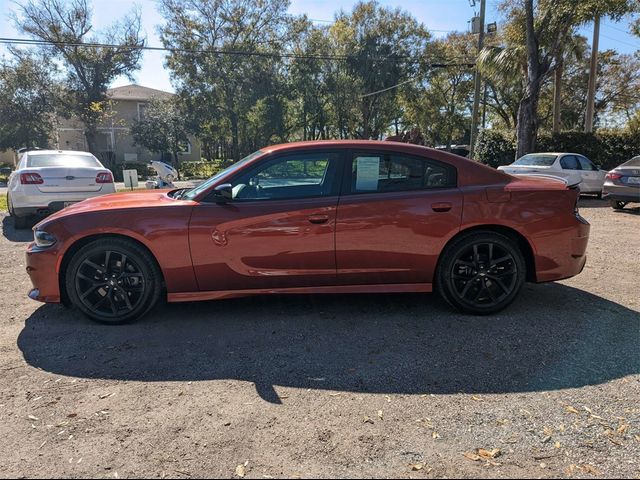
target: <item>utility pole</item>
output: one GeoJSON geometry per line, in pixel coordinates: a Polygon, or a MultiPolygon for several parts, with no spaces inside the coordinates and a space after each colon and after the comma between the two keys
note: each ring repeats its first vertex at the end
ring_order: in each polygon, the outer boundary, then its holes
{"type": "Polygon", "coordinates": [[[595,98],[596,84],[597,66],[599,42],[600,16],[596,15],[594,22],[594,28],[591,58],[587,99],[585,126],[585,132],[590,134],[593,130],[594,116],[595,98]]]}
{"type": "MultiPolygon", "coordinates": [[[[477,131],[479,111],[481,80],[481,76],[476,61],[476,67],[474,77],[475,77],[474,100],[472,114],[472,120],[470,136],[470,158],[473,158],[474,154],[477,131]]],[[[485,14],[486,0],[481,0],[479,27],[478,54],[482,50],[484,41],[485,27],[485,14]]]]}
{"type": "Polygon", "coordinates": [[[557,133],[560,131],[561,111],[561,100],[562,78],[563,72],[564,62],[561,56],[559,57],[555,73],[554,86],[553,120],[553,125],[552,129],[553,133],[557,133]]]}

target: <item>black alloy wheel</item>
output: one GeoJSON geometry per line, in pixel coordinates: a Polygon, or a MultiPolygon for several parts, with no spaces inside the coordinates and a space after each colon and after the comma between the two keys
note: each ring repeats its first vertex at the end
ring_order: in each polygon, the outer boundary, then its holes
{"type": "Polygon", "coordinates": [[[80,249],[74,256],[67,270],[66,281],[67,292],[72,302],[86,315],[99,322],[117,324],[136,319],[145,314],[158,300],[162,281],[160,272],[156,262],[147,250],[134,242],[123,239],[109,239],[94,242],[80,249]]]}
{"type": "Polygon", "coordinates": [[[497,233],[487,232],[464,236],[453,243],[444,254],[438,272],[437,286],[444,298],[455,307],[465,312],[477,314],[494,313],[504,308],[514,300],[523,285],[526,275],[526,264],[516,242],[510,238],[497,233]]]}

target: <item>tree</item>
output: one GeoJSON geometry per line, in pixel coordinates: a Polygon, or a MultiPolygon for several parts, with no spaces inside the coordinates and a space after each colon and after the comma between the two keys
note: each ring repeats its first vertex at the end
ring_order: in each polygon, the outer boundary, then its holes
{"type": "MultiPolygon", "coordinates": [[[[507,36],[514,48],[510,55],[512,59],[521,58],[525,61],[521,65],[523,92],[519,103],[517,121],[517,157],[534,151],[539,124],[538,107],[543,84],[562,62],[564,46],[574,33],[575,28],[598,16],[608,15],[617,18],[633,9],[633,0],[585,0],[581,2],[570,0],[519,0],[502,3],[507,17],[507,36]]],[[[506,52],[503,58],[507,58],[506,52]]]]}
{"type": "Polygon", "coordinates": [[[411,14],[399,9],[382,8],[377,1],[360,2],[355,6],[350,14],[340,12],[329,32],[345,52],[350,52],[345,66],[353,79],[351,91],[358,95],[359,125],[358,131],[353,133],[362,139],[380,138],[399,115],[397,89],[374,95],[367,95],[397,85],[417,75],[419,66],[417,61],[425,52],[431,35],[411,14]]]}
{"type": "Polygon", "coordinates": [[[142,146],[153,152],[172,154],[173,164],[179,172],[179,154],[184,150],[188,140],[186,125],[183,114],[175,97],[165,98],[152,98],[145,108],[143,118],[134,122],[131,127],[131,131],[135,144],[142,146]]]}
{"type": "Polygon", "coordinates": [[[0,64],[0,150],[39,147],[47,147],[50,143],[57,111],[59,114],[62,93],[60,84],[54,79],[55,65],[45,57],[40,57],[15,50],[15,57],[13,61],[6,61],[0,64]]]}
{"type": "Polygon", "coordinates": [[[445,144],[449,150],[453,143],[461,143],[468,136],[472,104],[473,82],[473,70],[463,61],[468,53],[474,49],[475,40],[471,34],[451,33],[446,38],[434,42],[431,48],[433,55],[442,60],[444,67],[431,68],[433,57],[429,56],[423,59],[421,68],[424,81],[419,83],[413,88],[405,88],[399,100],[407,122],[418,127],[429,144],[436,145],[445,144]]]}
{"type": "Polygon", "coordinates": [[[106,91],[111,82],[121,75],[129,76],[139,68],[142,52],[145,41],[141,34],[140,13],[135,11],[114,24],[102,35],[93,34],[92,12],[86,0],[30,0],[19,7],[19,16],[14,16],[14,21],[19,29],[32,37],[44,43],[40,48],[44,54],[61,60],[66,72],[66,86],[69,92],[68,109],[85,124],[85,135],[90,152],[96,153],[97,129],[105,111],[106,91]],[[82,45],[96,43],[119,46],[96,48],[82,45]]]}
{"type": "MultiPolygon", "coordinates": [[[[183,99],[187,99],[194,108],[187,110],[197,125],[211,120],[222,129],[230,130],[231,142],[231,157],[236,160],[251,147],[251,143],[241,130],[246,126],[247,116],[261,102],[271,103],[277,111],[279,100],[275,75],[281,67],[281,60],[276,56],[282,51],[290,33],[290,17],[287,12],[289,0],[162,0],[162,13],[167,23],[161,28],[161,38],[164,46],[171,49],[167,59],[177,91],[183,99]]],[[[267,124],[273,130],[262,135],[282,130],[282,125],[267,124]]]]}

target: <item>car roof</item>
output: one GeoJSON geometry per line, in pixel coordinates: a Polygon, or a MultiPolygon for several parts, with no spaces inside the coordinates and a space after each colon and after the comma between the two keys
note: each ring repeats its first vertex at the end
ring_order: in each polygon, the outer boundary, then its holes
{"type": "Polygon", "coordinates": [[[31,156],[40,155],[63,154],[70,154],[79,155],[94,156],[89,152],[70,150],[30,150],[23,153],[31,156]]]}

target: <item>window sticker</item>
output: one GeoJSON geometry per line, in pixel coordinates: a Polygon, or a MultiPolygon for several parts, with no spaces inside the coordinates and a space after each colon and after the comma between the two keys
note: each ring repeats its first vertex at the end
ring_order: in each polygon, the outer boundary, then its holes
{"type": "Polygon", "coordinates": [[[361,191],[374,191],[378,189],[378,185],[380,164],[380,157],[357,157],[356,190],[361,191]]]}

